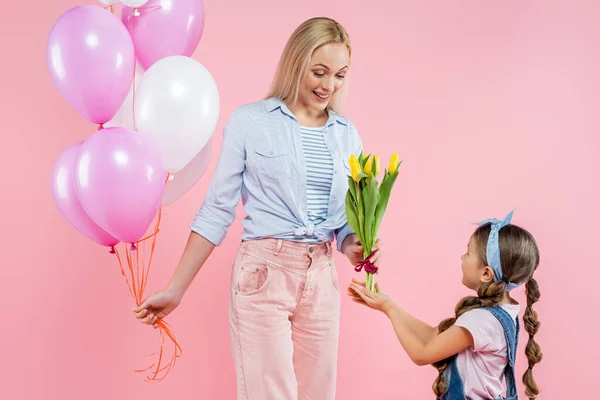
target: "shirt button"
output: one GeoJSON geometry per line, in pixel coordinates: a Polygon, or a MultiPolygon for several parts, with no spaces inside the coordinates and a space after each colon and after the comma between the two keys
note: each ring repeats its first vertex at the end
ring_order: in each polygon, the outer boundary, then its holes
{"type": "Polygon", "coordinates": [[[338,168],[334,169],[334,174],[338,174],[338,169],[336,169],[338,168]]]}

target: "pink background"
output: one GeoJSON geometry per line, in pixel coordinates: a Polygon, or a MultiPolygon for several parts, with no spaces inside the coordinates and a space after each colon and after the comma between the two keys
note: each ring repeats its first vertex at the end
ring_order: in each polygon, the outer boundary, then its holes
{"type": "MultiPolygon", "coordinates": [[[[379,153],[385,161],[396,150],[405,162],[381,231],[387,247],[379,282],[403,307],[433,324],[450,315],[457,300],[468,292],[460,285],[460,259],[474,226],[469,223],[517,209],[514,222],[528,228],[538,240],[543,257],[537,276],[543,297],[537,308],[543,324],[538,338],[546,358],[535,371],[545,399],[585,398],[597,379],[598,337],[596,322],[598,263],[600,120],[599,4],[593,1],[474,1],[436,2],[373,0],[367,2],[308,0],[294,2],[267,0],[242,1],[206,0],[206,32],[194,56],[214,74],[222,98],[221,115],[214,142],[216,155],[221,147],[221,129],[235,107],[264,96],[285,41],[297,24],[309,17],[323,14],[340,20],[350,32],[354,48],[350,92],[346,112],[359,128],[367,151],[379,153]]],[[[148,385],[132,370],[145,365],[144,355],[155,349],[156,332],[139,325],[130,311],[132,304],[113,257],[75,231],[61,218],[52,201],[49,181],[53,162],[65,147],[90,135],[96,129],[67,105],[53,87],[45,63],[45,40],[54,21],[67,9],[83,3],[71,0],[5,2],[0,25],[2,92],[2,211],[0,235],[2,298],[0,379],[3,399],[234,399],[235,389],[226,318],[229,273],[241,232],[239,216],[223,245],[218,248],[170,320],[184,353],[171,375],[161,385],[148,385]]],[[[435,374],[434,368],[413,366],[399,345],[388,321],[381,315],[362,309],[344,297],[339,365],[338,399],[433,399],[430,386],[435,374]]],[[[165,210],[149,291],[159,290],[168,280],[188,236],[187,225],[202,202],[217,157],[212,158],[206,177],[177,203],[165,210]]],[[[338,265],[342,286],[357,274],[340,257],[338,265]]],[[[518,371],[524,371],[523,335],[519,351],[518,371]]]]}

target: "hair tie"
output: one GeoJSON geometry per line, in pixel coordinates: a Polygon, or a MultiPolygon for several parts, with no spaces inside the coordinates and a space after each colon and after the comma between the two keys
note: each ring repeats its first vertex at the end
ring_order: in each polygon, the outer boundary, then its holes
{"type": "Polygon", "coordinates": [[[475,224],[479,226],[482,226],[490,224],[491,226],[490,234],[488,240],[486,252],[486,256],[488,264],[494,272],[494,277],[495,281],[504,281],[506,284],[506,291],[510,291],[517,287],[522,285],[524,283],[517,283],[511,282],[503,276],[500,257],[500,252],[498,239],[500,229],[510,224],[514,211],[514,210],[507,214],[503,220],[498,220],[494,218],[488,219],[475,224]]]}

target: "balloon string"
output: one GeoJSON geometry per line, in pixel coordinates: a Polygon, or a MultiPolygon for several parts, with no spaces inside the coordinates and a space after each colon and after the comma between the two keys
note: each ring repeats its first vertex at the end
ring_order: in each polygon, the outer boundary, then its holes
{"type": "Polygon", "coordinates": [[[117,249],[115,247],[114,249],[114,253],[116,256],[118,260],[120,268],[121,273],[126,282],[127,285],[130,293],[135,303],[136,299],[131,286],[128,279],[124,269],[123,266],[121,258],[117,249]]]}
{"type": "MultiPolygon", "coordinates": [[[[136,17],[140,16],[139,10],[143,10],[158,9],[162,8],[162,5],[155,6],[145,6],[134,8],[132,16],[132,37],[135,38],[135,21],[136,17]]],[[[137,126],[135,112],[135,103],[136,81],[136,72],[137,64],[134,69],[133,85],[132,92],[132,105],[133,123],[133,127],[134,131],[137,131],[137,126]]],[[[135,47],[134,50],[135,53],[135,47]]],[[[135,44],[135,39],[134,42],[135,44]]]]}
{"type": "Polygon", "coordinates": [[[145,240],[151,238],[152,238],[151,246],[150,250],[149,259],[147,266],[143,272],[140,288],[140,298],[142,297],[145,290],[151,265],[156,244],[157,235],[160,229],[159,228],[162,216],[162,206],[158,213],[154,233],[141,240],[145,240]]]}
{"type": "MultiPolygon", "coordinates": [[[[136,73],[137,63],[138,62],[134,63],[134,72],[132,92],[132,107],[133,127],[134,131],[137,131],[136,119],[135,114],[135,103],[136,81],[136,73]]],[[[138,7],[133,10],[132,23],[132,37],[135,38],[135,20],[137,15],[139,15],[138,11],[138,7]]],[[[135,46],[135,39],[134,42],[134,54],[136,53],[135,46]]]]}
{"type": "MultiPolygon", "coordinates": [[[[134,245],[145,242],[152,238],[148,263],[146,264],[143,257],[140,264],[139,247],[134,256],[129,246],[125,247],[129,277],[119,253],[116,248],[113,249],[119,263],[121,273],[124,278],[135,304],[139,306],[142,302],[148,279],[150,267],[155,249],[157,237],[162,217],[162,206],[158,211],[153,233],[135,242],[134,245]]],[[[150,371],[145,378],[145,382],[159,382],[163,380],[174,367],[177,359],[181,356],[182,350],[174,335],[166,321],[159,319],[156,323],[159,329],[159,349],[156,361],[144,369],[134,370],[137,372],[143,372],[150,371]],[[164,358],[166,353],[166,343],[168,339],[173,345],[172,356],[165,362],[164,358]]],[[[152,357],[155,353],[150,354],[152,357]]]]}

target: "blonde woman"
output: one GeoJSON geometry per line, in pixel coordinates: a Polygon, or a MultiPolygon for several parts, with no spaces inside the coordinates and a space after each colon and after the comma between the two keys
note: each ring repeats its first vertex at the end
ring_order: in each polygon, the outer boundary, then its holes
{"type": "MultiPolygon", "coordinates": [[[[237,375],[238,398],[255,400],[334,399],[335,394],[340,308],[340,295],[331,244],[336,238],[336,247],[354,266],[363,260],[363,249],[347,223],[344,210],[349,156],[361,152],[361,141],[354,125],[338,113],[350,63],[351,47],[347,31],[339,24],[330,18],[313,18],[300,25],[291,36],[283,52],[267,99],[240,107],[232,115],[225,128],[221,154],[204,203],[191,224],[191,234],[176,271],[166,289],[150,297],[134,311],[144,324],[154,325],[176,308],[190,284],[215,247],[221,243],[235,218],[236,207],[241,196],[246,214],[242,239],[232,270],[229,320],[232,347],[237,375]]],[[[375,264],[379,263],[379,251],[374,256],[375,264]]]]}

